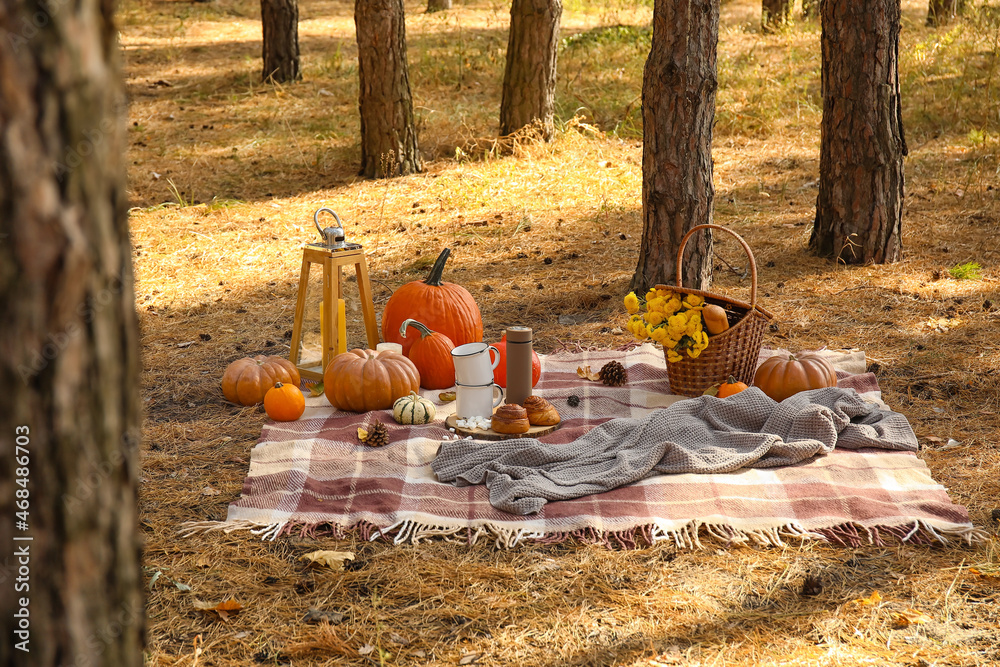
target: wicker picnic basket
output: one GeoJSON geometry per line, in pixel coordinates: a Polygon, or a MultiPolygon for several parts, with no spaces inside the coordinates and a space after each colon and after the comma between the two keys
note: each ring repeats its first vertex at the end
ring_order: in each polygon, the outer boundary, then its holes
{"type": "Polygon", "coordinates": [[[666,289],[685,295],[693,294],[703,297],[707,303],[712,303],[725,308],[731,327],[724,332],[710,337],[708,347],[704,349],[698,357],[693,359],[685,355],[680,362],[667,362],[668,380],[672,393],[687,396],[701,396],[710,386],[727,381],[730,376],[751,385],[756,368],[766,326],[774,316],[757,304],[757,268],[751,248],[740,235],[725,227],[713,224],[702,224],[691,228],[681,241],[677,258],[677,286],[656,285],[657,288],[666,289]],[[694,233],[704,229],[715,229],[727,232],[736,238],[749,258],[751,277],[750,304],[706,291],[682,287],[682,272],[683,254],[687,241],[694,233]]]}

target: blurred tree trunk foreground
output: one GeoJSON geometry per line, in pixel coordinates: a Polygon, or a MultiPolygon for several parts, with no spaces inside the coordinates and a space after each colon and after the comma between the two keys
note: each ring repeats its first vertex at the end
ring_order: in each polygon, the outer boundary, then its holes
{"type": "Polygon", "coordinates": [[[809,246],[819,256],[832,257],[849,264],[884,263],[898,261],[902,254],[901,231],[904,180],[903,157],[907,151],[902,127],[898,65],[900,18],[900,0],[866,0],[854,2],[828,0],[821,4],[823,113],[821,126],[820,177],[816,216],[809,246]]]}
{"type": "Polygon", "coordinates": [[[270,80],[283,83],[297,80],[301,76],[299,68],[298,19],[297,0],[261,0],[261,10],[263,37],[263,57],[262,79],[266,82],[270,80]]]}
{"type": "Polygon", "coordinates": [[[500,114],[500,136],[509,136],[523,128],[535,126],[540,137],[547,141],[551,140],[554,132],[553,126],[558,39],[562,10],[562,0],[513,0],[512,5],[500,114]]]}
{"type": "Polygon", "coordinates": [[[359,94],[361,161],[360,174],[369,178],[403,175],[421,171],[422,165],[418,149],[407,60],[403,0],[355,0],[355,15],[359,68],[359,94]]]}
{"type": "Polygon", "coordinates": [[[452,0],[428,0],[426,11],[427,13],[431,13],[439,11],[447,10],[452,8],[452,0]]]}
{"type": "MultiPolygon", "coordinates": [[[[694,226],[712,222],[714,194],[711,148],[717,85],[717,54],[719,7],[717,0],[654,0],[651,50],[643,74],[642,107],[643,120],[642,199],[643,232],[638,263],[630,288],[638,294],[655,284],[677,284],[676,252],[684,235],[694,226]]],[[[712,241],[710,233],[693,237],[687,244],[683,269],[683,286],[706,290],[710,285],[712,241]]]]}
{"type": "Polygon", "coordinates": [[[0,665],[43,667],[62,665],[141,665],[144,617],[137,518],[138,440],[140,414],[138,333],[127,221],[125,103],[113,15],[115,2],[90,0],[69,3],[27,0],[0,5],[0,264],[0,381],[3,387],[0,415],[0,540],[8,556],[0,570],[0,665]]]}

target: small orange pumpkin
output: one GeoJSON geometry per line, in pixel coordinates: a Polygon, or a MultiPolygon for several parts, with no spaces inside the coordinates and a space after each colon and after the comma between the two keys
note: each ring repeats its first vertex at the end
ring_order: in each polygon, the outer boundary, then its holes
{"type": "Polygon", "coordinates": [[[830,362],[817,353],[808,352],[804,353],[773,356],[762,362],[755,373],[753,384],[774,400],[779,402],[799,392],[813,389],[836,386],[837,382],[836,371],[830,362]]]}
{"type": "Polygon", "coordinates": [[[324,393],[331,404],[338,409],[356,412],[387,409],[399,398],[419,389],[421,376],[411,360],[396,352],[387,350],[379,351],[363,349],[354,349],[334,356],[324,373],[324,393]]]}
{"type": "Polygon", "coordinates": [[[300,383],[300,374],[295,365],[287,359],[281,357],[260,355],[236,360],[226,368],[221,383],[223,392],[227,400],[242,405],[253,405],[262,403],[267,392],[279,381],[297,387],[300,383]]]}
{"type": "Polygon", "coordinates": [[[264,400],[265,413],[274,421],[294,421],[300,418],[304,412],[305,406],[305,397],[297,387],[279,382],[266,393],[264,400]]]}
{"type": "Polygon", "coordinates": [[[405,319],[400,328],[400,334],[407,338],[405,328],[414,327],[420,334],[420,338],[412,343],[406,356],[414,363],[420,375],[420,385],[427,389],[440,389],[450,387],[455,384],[455,373],[454,360],[451,353],[455,345],[449,337],[441,333],[433,331],[421,323],[413,319],[405,319]]]}
{"type": "Polygon", "coordinates": [[[717,395],[718,398],[725,398],[738,393],[748,388],[747,384],[737,380],[734,376],[730,375],[727,382],[720,384],[717,395]]]}

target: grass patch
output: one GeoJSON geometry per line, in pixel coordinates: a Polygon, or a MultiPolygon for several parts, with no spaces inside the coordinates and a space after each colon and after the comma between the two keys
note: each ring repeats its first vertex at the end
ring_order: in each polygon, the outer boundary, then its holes
{"type": "Polygon", "coordinates": [[[949,273],[953,278],[961,280],[979,280],[982,276],[982,266],[977,262],[972,261],[959,265],[957,265],[949,269],[949,273]]]}

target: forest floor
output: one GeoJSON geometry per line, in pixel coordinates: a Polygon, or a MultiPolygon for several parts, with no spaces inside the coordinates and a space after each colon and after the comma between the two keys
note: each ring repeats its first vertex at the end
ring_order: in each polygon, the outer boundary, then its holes
{"type": "MultiPolygon", "coordinates": [[[[480,304],[488,340],[496,340],[508,324],[531,323],[539,352],[579,346],[618,347],[628,342],[622,301],[637,261],[641,229],[641,75],[650,39],[648,2],[566,0],[559,60],[556,139],[503,156],[495,151],[508,17],[508,4],[473,0],[429,16],[419,2],[406,2],[410,70],[425,172],[400,179],[359,180],[357,72],[352,2],[330,0],[299,4],[303,81],[289,85],[261,85],[259,5],[249,0],[125,0],[119,17],[129,100],[129,192],[144,364],[141,505],[150,665],[352,664],[477,665],[1000,665],[1000,557],[994,513],[1000,505],[1000,267],[1000,134],[997,12],[972,1],[971,17],[938,30],[924,27],[925,2],[904,0],[900,72],[908,147],[902,262],[850,268],[807,253],[817,189],[820,118],[819,26],[802,20],[783,33],[763,36],[758,29],[760,2],[733,0],[723,3],[715,137],[715,221],[741,233],[756,254],[761,302],[777,319],[764,344],[791,349],[862,348],[890,406],[909,417],[932,475],[994,540],[974,546],[845,549],[820,545],[680,551],[668,544],[628,551],[576,544],[526,545],[513,550],[434,543],[411,546],[323,539],[324,547],[355,552],[362,566],[340,574],[312,571],[297,559],[317,543],[284,538],[270,543],[242,532],[178,538],[182,522],[225,519],[227,504],[238,498],[265,415],[226,403],[218,385],[226,364],[247,354],[287,354],[303,243],[317,239],[311,216],[322,205],[339,212],[350,240],[364,244],[379,312],[394,288],[421,277],[444,245],[454,250],[445,277],[468,288],[480,304]],[[195,602],[232,599],[244,607],[226,622],[197,610],[195,602]],[[304,623],[309,608],[332,609],[344,615],[342,624],[304,623]],[[815,598],[798,595],[806,572],[820,572],[825,586],[815,598]],[[926,621],[900,628],[891,612],[918,609],[926,621]]],[[[714,290],[746,299],[749,288],[739,247],[719,236],[714,290]]],[[[350,306],[351,336],[359,336],[356,303],[350,306]]]]}

